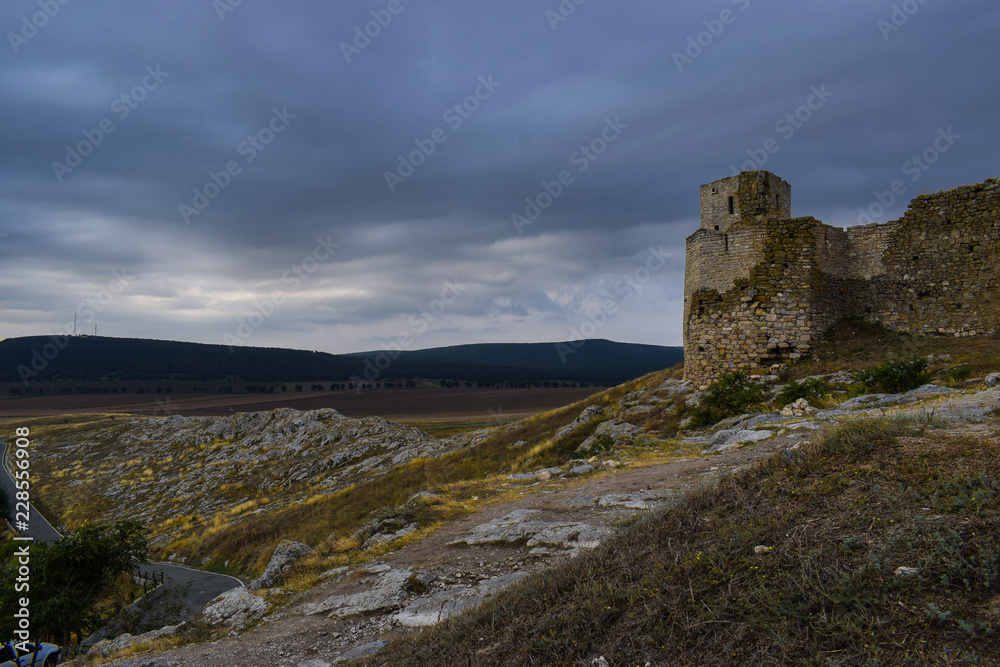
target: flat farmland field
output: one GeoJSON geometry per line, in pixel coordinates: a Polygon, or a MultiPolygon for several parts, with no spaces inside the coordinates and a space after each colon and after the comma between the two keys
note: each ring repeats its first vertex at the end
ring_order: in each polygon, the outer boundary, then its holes
{"type": "Polygon", "coordinates": [[[604,390],[600,387],[507,389],[418,387],[413,389],[384,389],[355,392],[292,392],[277,394],[180,394],[144,395],[124,394],[118,395],[96,394],[11,397],[0,398],[0,418],[18,418],[80,413],[124,413],[148,415],[226,415],[238,412],[264,411],[285,407],[301,410],[332,408],[349,417],[379,416],[392,421],[504,421],[567,405],[604,390]]]}

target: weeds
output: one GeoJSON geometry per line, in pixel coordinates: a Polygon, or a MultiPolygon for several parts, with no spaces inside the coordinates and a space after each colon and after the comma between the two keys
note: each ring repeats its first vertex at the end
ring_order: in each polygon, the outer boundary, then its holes
{"type": "Polygon", "coordinates": [[[972,376],[972,369],[968,366],[964,365],[960,365],[947,370],[944,374],[945,379],[954,384],[958,384],[967,380],[972,376]]]}

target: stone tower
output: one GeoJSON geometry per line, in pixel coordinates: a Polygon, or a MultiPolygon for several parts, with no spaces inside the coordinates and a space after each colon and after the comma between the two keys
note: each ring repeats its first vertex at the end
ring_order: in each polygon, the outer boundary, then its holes
{"type": "Polygon", "coordinates": [[[722,372],[744,369],[757,374],[772,372],[810,352],[819,337],[842,316],[860,316],[899,332],[954,336],[993,335],[1000,331],[1000,180],[994,179],[914,199],[902,219],[842,229],[809,217],[791,218],[789,183],[766,171],[748,171],[700,187],[701,225],[687,240],[684,294],[685,376],[699,384],[710,382],[722,372]]]}
{"type": "Polygon", "coordinates": [[[774,174],[766,171],[746,171],[736,175],[700,186],[701,228],[724,233],[736,222],[764,218],[786,219],[791,217],[791,189],[788,183],[774,174]]]}

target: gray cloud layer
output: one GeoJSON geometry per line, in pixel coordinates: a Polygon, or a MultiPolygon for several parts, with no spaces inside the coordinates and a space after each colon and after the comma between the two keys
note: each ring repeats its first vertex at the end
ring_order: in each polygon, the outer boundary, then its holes
{"type": "Polygon", "coordinates": [[[697,4],[563,0],[490,2],[403,0],[343,3],[183,0],[155,5],[122,1],[18,0],[0,8],[0,146],[0,336],[61,332],[77,311],[82,329],[97,318],[103,334],[217,342],[234,335],[243,343],[343,352],[380,347],[409,332],[415,348],[466,342],[559,340],[581,335],[679,345],[684,239],[697,225],[697,188],[755,159],[793,184],[793,212],[851,226],[866,208],[880,221],[900,216],[912,196],[997,176],[1000,7],[987,0],[798,2],[727,0],[697,4]],[[926,170],[910,161],[950,128],[953,139],[926,170]],[[876,196],[898,178],[906,183],[906,194],[880,212],[876,196]],[[534,214],[526,198],[548,206],[529,224],[511,222],[534,214]]]}

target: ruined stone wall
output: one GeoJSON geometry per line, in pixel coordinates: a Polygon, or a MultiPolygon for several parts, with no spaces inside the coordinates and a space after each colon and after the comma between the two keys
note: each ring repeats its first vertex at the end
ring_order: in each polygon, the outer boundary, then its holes
{"type": "Polygon", "coordinates": [[[914,199],[902,219],[885,224],[852,229],[851,252],[859,257],[881,255],[879,263],[870,262],[854,274],[860,281],[852,295],[856,313],[898,331],[959,336],[989,334],[1000,332],[1000,181],[992,179],[986,182],[914,199]]]}
{"type": "Polygon", "coordinates": [[[769,201],[766,181],[752,172],[730,180],[743,195],[745,216],[724,231],[704,227],[688,239],[685,285],[685,375],[700,385],[728,370],[745,368],[762,374],[809,351],[817,338],[838,319],[848,315],[860,315],[903,332],[955,335],[993,334],[1000,330],[1000,181],[992,179],[983,183],[914,199],[903,218],[888,223],[841,229],[810,218],[780,219],[748,216],[769,201]]]}

